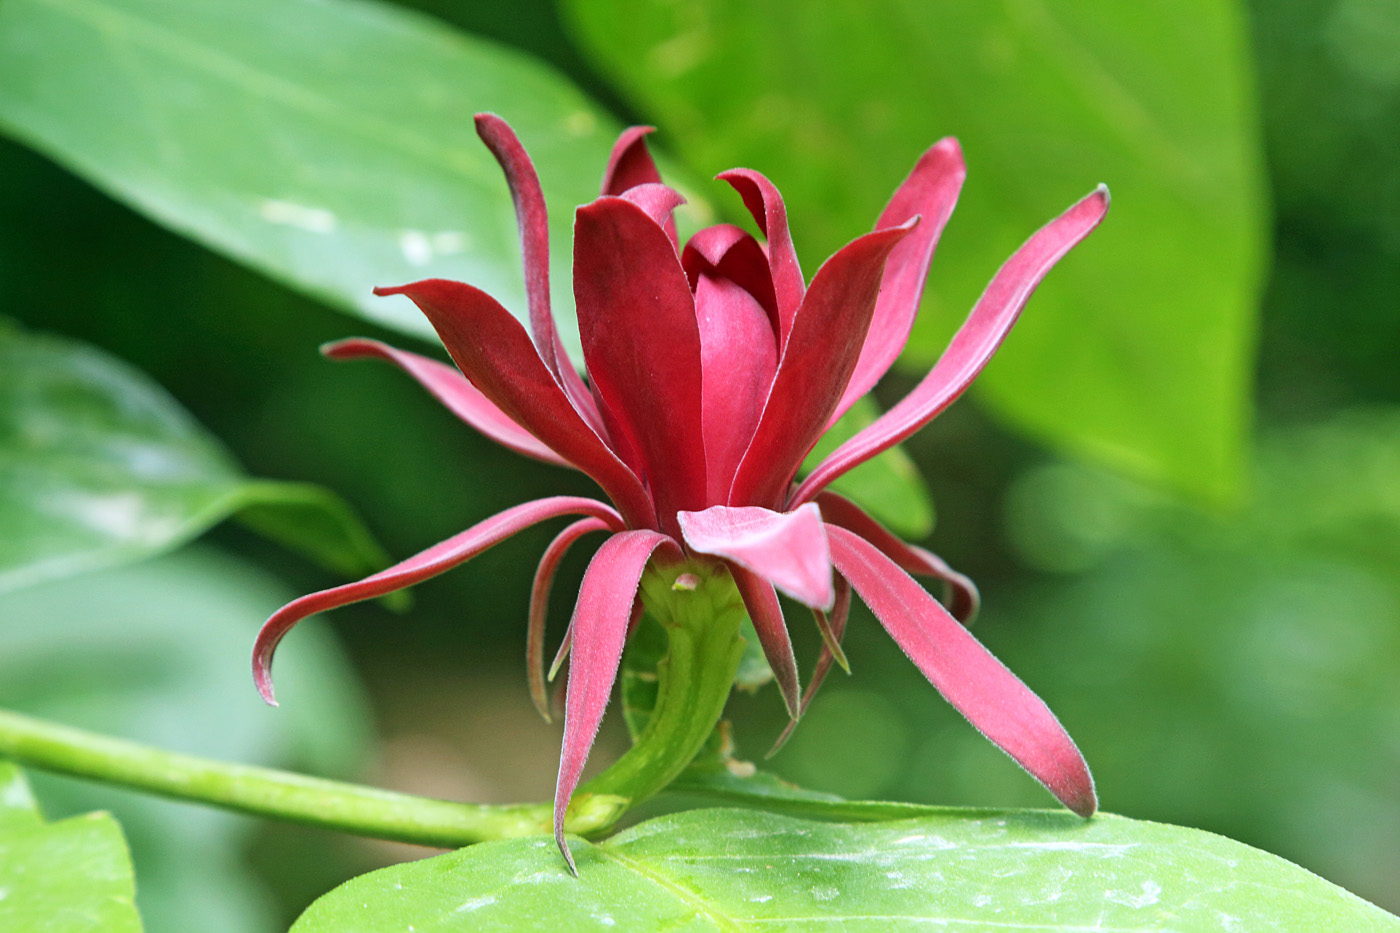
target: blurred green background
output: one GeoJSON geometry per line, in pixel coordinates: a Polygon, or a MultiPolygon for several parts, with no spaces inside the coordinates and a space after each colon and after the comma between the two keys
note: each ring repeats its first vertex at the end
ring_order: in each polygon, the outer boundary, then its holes
{"type": "MultiPolygon", "coordinates": [[[[1126,14],[1042,30],[1024,4],[989,5],[983,19],[901,11],[846,42],[840,29],[788,29],[778,17],[743,27],[760,54],[780,48],[858,78],[837,100],[793,63],[782,120],[745,127],[732,83],[776,81],[760,71],[736,73],[725,3],[687,5],[701,26],[660,22],[668,6],[424,3],[442,21],[554,65],[619,120],[658,123],[658,145],[695,178],[750,160],[784,187],[808,276],[831,247],[865,229],[919,149],[945,134],[962,134],[970,165],[967,227],[951,222],[910,362],[875,393],[886,406],[908,389],[996,265],[1021,238],[1099,180],[1115,188],[1114,213],[1055,288],[1057,271],[988,375],[991,383],[906,444],[938,506],[931,546],[982,586],[978,636],[1056,709],[1093,767],[1106,810],[1217,831],[1289,858],[1395,912],[1400,904],[1400,373],[1400,7],[1383,0],[1256,0],[1241,11],[1230,86],[1209,80],[1155,113],[1163,145],[1202,159],[1185,167],[1093,157],[1123,142],[1077,126],[1056,85],[1021,87],[1001,105],[998,80],[961,80],[957,61],[891,81],[889,59],[939,47],[1012,51],[1031,29],[1036,53],[1074,73],[1088,45],[1100,53],[1097,96],[1196,70],[1126,14]],[[1143,382],[1136,395],[1103,391],[1089,349],[1055,345],[1055,323],[1089,304],[1112,317],[1080,320],[1080,335],[1151,325],[1163,358],[1122,361],[1143,382]],[[993,226],[1000,199],[1037,184],[1034,168],[986,126],[1019,118],[1054,160],[1091,164],[1015,201],[1040,219],[993,226]],[[900,140],[904,120],[919,141],[900,153],[871,153],[829,126],[849,105],[900,140]],[[1129,295],[1094,260],[1134,262],[1154,271],[1129,295]],[[646,29],[684,28],[714,40],[660,48],[646,29]],[[1088,157],[1039,125],[1062,118],[1088,157]],[[1085,411],[1068,427],[1041,414],[1044,407],[1085,411]],[[924,46],[899,46],[911,23],[929,30],[924,46]],[[604,7],[627,26],[600,36],[604,7]]],[[[238,525],[223,525],[175,556],[22,588],[0,598],[0,704],[202,753],[294,766],[479,801],[545,799],[553,787],[559,732],[532,714],[522,674],[529,576],[551,530],[532,530],[420,590],[407,615],[364,604],[306,624],[282,649],[283,709],[263,709],[244,673],[258,624],[283,599],[342,580],[238,525]]],[[[0,312],[28,328],[83,340],[149,375],[257,476],[321,483],[354,505],[387,551],[398,559],[524,498],[591,489],[579,476],[521,459],[473,435],[395,371],[321,361],[317,344],[354,333],[408,340],[347,316],[149,221],[22,145],[0,141],[0,312]]],[[[835,673],[772,769],[799,783],[852,796],[977,805],[1046,806],[1050,799],[941,701],[863,609],[847,635],[854,676],[835,673]]],[[[48,779],[37,787],[50,811],[114,808],[131,836],[149,929],[269,930],[354,871],[421,852],[219,816],[48,779]]],[[[732,702],[740,754],[759,757],[782,727],[782,705],[771,688],[732,702]]],[[[573,554],[556,588],[552,635],[558,637],[587,554],[573,554]]],[[[625,742],[614,716],[593,757],[606,762],[625,742]]],[[[805,668],[817,651],[815,632],[791,614],[805,668]]],[[[577,171],[590,180],[602,169],[591,149],[577,171]]],[[[450,133],[470,133],[471,99],[450,133]]],[[[737,206],[702,188],[726,216],[737,206]]]]}

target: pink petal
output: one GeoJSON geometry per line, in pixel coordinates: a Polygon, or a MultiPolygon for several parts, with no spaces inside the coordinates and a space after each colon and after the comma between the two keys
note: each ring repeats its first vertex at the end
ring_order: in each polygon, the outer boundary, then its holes
{"type": "Polygon", "coordinates": [[[567,807],[593,743],[614,684],[641,577],[654,552],[663,547],[681,560],[680,551],[669,537],[650,530],[624,531],[608,539],[594,556],[586,572],[571,624],[574,635],[567,691],[563,745],[554,803],[555,839],[573,874],[578,874],[564,837],[564,820],[567,807]]]}
{"type": "Polygon", "coordinates": [[[942,232],[954,208],[967,171],[957,141],[948,137],[926,151],[876,222],[876,229],[895,227],[918,215],[922,220],[916,230],[892,251],[886,265],[880,294],[858,365],[829,423],[834,424],[856,400],[872,389],[904,349],[917,313],[932,256],[942,232]]]}
{"type": "Polygon", "coordinates": [[[744,289],[762,306],[768,316],[776,344],[778,325],[777,301],[768,267],[768,259],[761,246],[751,235],[734,225],[722,224],[702,229],[689,239],[682,253],[682,264],[692,289],[696,289],[700,275],[704,273],[731,281],[744,289]]]}
{"type": "Polygon", "coordinates": [[[966,625],[974,619],[980,606],[980,594],[970,578],[954,570],[939,557],[920,547],[905,543],[850,500],[826,490],[815,499],[825,522],[845,528],[871,543],[906,572],[940,579],[945,585],[944,602],[953,616],[966,625]]]}
{"type": "Polygon", "coordinates": [[[776,187],[761,173],[746,169],[733,169],[716,176],[731,185],[740,195],[746,207],[767,239],[771,278],[776,294],[779,313],[779,346],[784,348],[796,314],[804,299],[805,287],[803,277],[790,234],[785,205],[776,187]]]}
{"type": "Polygon", "coordinates": [[[557,496],[525,503],[506,510],[392,567],[359,581],[304,596],[284,606],[270,617],[259,632],[253,652],[253,672],[258,690],[268,703],[275,705],[270,667],[277,644],[294,625],[308,616],[342,606],[374,598],[423,582],[472,558],[531,525],[563,515],[588,515],[615,529],[623,527],[621,517],[611,507],[591,499],[567,496],[557,496]]]}
{"type": "Polygon", "coordinates": [[[783,507],[790,484],[802,460],[823,433],[856,364],[875,303],[886,258],[897,243],[913,229],[911,224],[862,236],[841,249],[819,269],[794,320],[761,419],[731,487],[728,504],[783,507]]]}
{"type": "Polygon", "coordinates": [[[641,208],[621,198],[605,197],[579,209],[576,215],[574,285],[584,352],[594,389],[603,403],[611,435],[623,434],[639,456],[662,530],[673,531],[675,511],[703,507],[706,501],[705,461],[701,429],[701,356],[694,301],[673,247],[662,229],[641,208]]]}
{"type": "Polygon", "coordinates": [[[681,512],[678,516],[685,543],[691,551],[721,557],[758,575],[803,604],[828,611],[835,600],[829,548],[820,512],[814,504],[810,503],[792,512],[780,513],[757,507],[714,506],[700,512],[681,512]]]}
{"type": "Polygon", "coordinates": [[[551,721],[545,678],[543,651],[549,599],[555,574],[562,559],[575,542],[585,535],[593,532],[609,530],[607,523],[595,518],[586,518],[569,525],[548,546],[542,556],[532,584],[528,618],[526,656],[528,685],[532,701],[546,722],[551,721]]]}
{"type": "MultiPolygon", "coordinates": [[[[624,131],[613,147],[604,176],[600,194],[607,196],[619,196],[637,185],[662,182],[662,178],[649,152],[645,139],[655,128],[648,126],[634,126],[624,131]]],[[[679,242],[673,218],[667,218],[664,226],[673,244],[679,242]]]]}
{"type": "Polygon", "coordinates": [[[1110,203],[1107,189],[1101,186],[1032,236],[1000,269],[936,365],[907,397],[831,454],[802,483],[792,501],[805,502],[840,475],[912,435],[953,402],[975,378],[1004,339],[1036,287],[1056,262],[1099,224],[1110,203]]]}
{"type": "Polygon", "coordinates": [[[848,621],[851,602],[851,589],[849,583],[838,574],[836,585],[836,603],[829,615],[818,610],[812,610],[823,637],[823,647],[799,706],[798,717],[790,720],[764,757],[770,758],[777,753],[790,737],[800,717],[804,715],[830,669],[833,661],[837,661],[849,673],[849,664],[845,661],[844,654],[837,654],[848,621]]]}
{"type": "Polygon", "coordinates": [[[456,368],[424,356],[397,349],[381,342],[362,338],[351,338],[322,346],[322,352],[329,358],[342,360],[372,357],[386,360],[398,366],[414,378],[446,407],[461,419],[489,438],[516,452],[546,462],[566,466],[570,464],[513,421],[476,389],[456,368]]]}
{"type": "Polygon", "coordinates": [[[800,689],[796,661],[779,600],[773,586],[767,580],[739,565],[731,565],[730,570],[770,667],[773,673],[789,715],[793,719],[798,718],[800,689]]]}
{"type": "Polygon", "coordinates": [[[441,279],[429,279],[394,288],[375,289],[379,295],[405,294],[426,314],[459,368],[484,396],[507,416],[598,483],[623,514],[629,526],[650,527],[654,522],[651,504],[639,480],[578,413],[539,356],[520,323],[488,295],[470,285],[441,279]]]}
{"type": "Polygon", "coordinates": [[[941,694],[981,732],[1050,790],[1066,806],[1086,819],[1098,809],[1093,782],[1083,756],[1048,707],[911,578],[869,542],[838,526],[828,527],[834,563],[904,651],[941,694]]]}
{"type": "Polygon", "coordinates": [[[546,207],[538,176],[528,155],[509,125],[496,114],[480,113],[475,116],[476,131],[503,169],[513,199],[522,249],[530,327],[538,351],[546,366],[561,383],[570,399],[594,428],[600,424],[587,390],[564,350],[550,306],[548,224],[546,207]]]}

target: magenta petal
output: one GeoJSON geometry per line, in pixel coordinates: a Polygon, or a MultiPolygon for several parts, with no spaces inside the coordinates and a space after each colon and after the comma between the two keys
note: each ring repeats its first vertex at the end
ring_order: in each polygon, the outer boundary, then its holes
{"type": "Polygon", "coordinates": [[[802,460],[823,433],[856,364],[876,300],[884,264],[889,253],[912,228],[911,224],[861,236],[837,252],[819,269],[793,323],[757,429],[735,477],[727,503],[731,505],[761,505],[780,509],[785,503],[787,490],[802,460]]]}
{"type": "Polygon", "coordinates": [[[673,531],[675,511],[703,507],[706,501],[705,460],[701,428],[701,352],[693,297],[673,246],[661,228],[639,207],[622,198],[604,197],[576,211],[574,281],[580,329],[589,374],[607,416],[640,458],[662,530],[673,531]]]}
{"type": "Polygon", "coordinates": [[[508,448],[529,457],[563,466],[572,466],[507,416],[483,395],[454,367],[429,358],[395,348],[381,342],[362,338],[351,338],[322,346],[322,351],[327,357],[338,360],[356,359],[370,357],[386,360],[398,366],[415,379],[454,414],[486,436],[508,448]]]}
{"type": "Polygon", "coordinates": [[[926,151],[876,222],[876,229],[895,227],[916,216],[922,217],[917,229],[892,251],[886,264],[880,292],[869,331],[856,370],[829,422],[833,424],[879,381],[903,350],[917,313],[932,256],[942,232],[954,208],[967,171],[957,141],[948,137],[926,151]]]}
{"type": "Polygon", "coordinates": [[[608,539],[594,556],[584,576],[571,624],[573,648],[568,680],[562,753],[554,803],[555,838],[573,873],[578,874],[564,837],[564,820],[567,807],[593,743],[615,681],[641,577],[653,553],[664,546],[680,560],[680,551],[669,537],[651,530],[624,531],[608,539]]]}
{"type": "Polygon", "coordinates": [[[804,503],[839,476],[915,433],[954,401],[976,377],[1000,345],[1038,284],[1059,259],[1096,227],[1109,207],[1108,190],[1101,186],[1032,236],[999,270],[938,362],[908,396],[826,458],[802,483],[792,501],[804,503]]]}
{"type": "MultiPolygon", "coordinates": [[[[673,213],[681,205],[685,203],[685,198],[677,191],[663,184],[649,184],[635,186],[619,196],[642,208],[655,223],[665,229],[668,223],[674,226],[673,213]]],[[[676,245],[674,238],[671,245],[676,245]]]]}
{"type": "Polygon", "coordinates": [[[759,172],[747,169],[733,169],[716,176],[731,185],[740,195],[746,207],[767,239],[770,270],[779,312],[779,348],[784,347],[799,309],[804,299],[805,284],[790,234],[785,205],[776,187],[759,172]]]}
{"type": "Polygon", "coordinates": [[[620,529],[623,523],[617,512],[601,502],[581,497],[557,496],[525,503],[506,510],[396,565],[357,582],[306,595],[282,607],[267,620],[257,636],[253,653],[253,673],[258,690],[267,702],[275,705],[270,667],[277,644],[294,625],[310,615],[353,603],[378,597],[419,583],[467,561],[531,525],[563,515],[585,515],[599,520],[611,528],[620,529]]]}
{"type": "Polygon", "coordinates": [[[555,574],[562,559],[575,542],[585,535],[593,532],[609,530],[609,526],[599,519],[585,518],[570,525],[560,532],[545,550],[538,565],[532,584],[528,616],[526,657],[528,686],[532,701],[546,722],[551,720],[546,688],[543,650],[549,599],[555,574]]]}
{"type": "Polygon", "coordinates": [[[731,565],[731,572],[768,663],[774,675],[790,718],[795,719],[799,716],[799,704],[800,688],[796,661],[779,600],[773,586],[764,578],[737,565],[731,565]]]}
{"type": "MultiPolygon", "coordinates": [[[[662,178],[649,152],[645,139],[655,128],[648,126],[635,126],[627,129],[620,135],[613,148],[604,175],[600,194],[607,196],[619,196],[638,185],[661,182],[662,178]]],[[[673,244],[679,242],[674,220],[668,217],[664,226],[673,244]]]]}
{"type": "Polygon", "coordinates": [[[1066,807],[1087,818],[1098,809],[1090,771],[1076,746],[1049,708],[924,590],[873,545],[843,528],[832,526],[828,528],[835,565],[907,655],[942,695],[988,738],[1050,790],[1066,807]]]}
{"type": "Polygon", "coordinates": [[[679,513],[678,518],[686,546],[692,551],[721,557],[755,573],[803,604],[817,609],[830,610],[835,598],[829,547],[821,514],[815,504],[810,503],[792,512],[780,513],[757,507],[714,506],[703,511],[679,513]]]}
{"type": "Polygon", "coordinates": [[[745,231],[731,224],[719,224],[702,229],[690,238],[681,254],[681,261],[692,290],[696,290],[702,274],[727,280],[742,288],[763,308],[768,318],[775,346],[779,329],[777,303],[768,266],[768,258],[758,241],[745,231]]]}
{"type": "Polygon", "coordinates": [[[460,369],[479,390],[507,416],[598,483],[623,514],[630,526],[651,526],[654,522],[651,504],[638,478],[586,423],[539,356],[520,323],[486,293],[469,285],[442,279],[429,279],[399,287],[375,289],[380,295],[405,294],[425,313],[460,369]]]}

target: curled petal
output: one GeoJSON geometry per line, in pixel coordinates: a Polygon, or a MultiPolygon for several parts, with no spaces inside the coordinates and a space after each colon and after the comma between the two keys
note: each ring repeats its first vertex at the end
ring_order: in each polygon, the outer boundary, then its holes
{"type": "Polygon", "coordinates": [[[758,575],[738,566],[730,566],[732,575],[776,681],[789,715],[794,721],[799,715],[799,702],[800,690],[796,661],[779,600],[772,584],[758,575]]]}
{"type": "Polygon", "coordinates": [[[915,433],[954,401],[984,367],[1015,322],[1032,293],[1054,264],[1098,225],[1109,207],[1108,190],[1102,186],[1034,234],[999,270],[938,362],[909,395],[827,457],[803,482],[792,500],[797,503],[809,501],[834,479],[915,433]]]}
{"type": "Polygon", "coordinates": [[[278,643],[293,626],[308,616],[352,603],[375,598],[419,583],[467,561],[522,530],[541,521],[565,515],[585,515],[599,520],[611,528],[622,529],[622,520],[618,513],[603,503],[591,499],[567,496],[557,496],[525,503],[506,510],[402,562],[359,581],[304,596],[282,607],[268,619],[258,634],[253,651],[254,682],[265,701],[276,706],[270,670],[273,655],[278,643]]]}
{"type": "Polygon", "coordinates": [[[1066,731],[1046,705],[984,647],[935,600],[876,547],[855,534],[837,526],[828,527],[835,565],[903,650],[941,694],[980,731],[1047,788],[1068,808],[1087,819],[1097,810],[1097,800],[1087,764],[1066,731]]]}
{"type": "MultiPolygon", "coordinates": [[[[655,130],[652,126],[633,126],[624,131],[615,143],[606,168],[600,193],[605,196],[619,196],[639,185],[662,182],[662,178],[649,152],[645,137],[655,130]]],[[[674,219],[667,216],[664,227],[673,244],[679,243],[674,219]]]]}
{"type": "Polygon", "coordinates": [[[689,239],[682,253],[682,263],[692,290],[696,290],[700,276],[706,274],[733,282],[754,298],[766,312],[773,335],[772,342],[776,345],[779,328],[777,302],[768,266],[768,258],[758,241],[739,227],[728,224],[720,224],[701,229],[689,239]]]}
{"type": "Polygon", "coordinates": [[[321,352],[331,359],[342,360],[372,357],[386,360],[398,366],[415,379],[454,414],[481,433],[511,450],[542,461],[563,466],[572,465],[507,416],[470,383],[456,368],[429,358],[395,348],[381,342],[360,338],[353,338],[324,345],[321,352]]]}
{"type": "Polygon", "coordinates": [[[593,532],[609,530],[608,524],[596,518],[585,518],[566,527],[547,547],[540,560],[532,584],[528,618],[526,655],[528,684],[532,701],[546,722],[551,721],[545,682],[543,650],[549,598],[555,574],[562,559],[575,542],[585,535],[593,532]]]}
{"type": "Polygon", "coordinates": [[[836,599],[834,607],[829,615],[818,610],[812,610],[823,639],[823,647],[799,706],[798,717],[790,720],[764,757],[769,759],[778,752],[790,737],[800,717],[804,715],[834,662],[838,663],[849,675],[850,667],[840,646],[847,624],[851,602],[851,589],[849,583],[838,574],[836,585],[836,599]]]}
{"type": "Polygon", "coordinates": [[[673,552],[677,561],[682,556],[671,538],[650,530],[624,531],[608,539],[594,556],[586,572],[572,619],[573,645],[565,707],[563,746],[554,802],[555,839],[573,874],[578,871],[564,838],[564,820],[568,805],[594,740],[615,681],[642,574],[653,553],[661,547],[673,552]]]}
{"type": "Polygon", "coordinates": [[[804,300],[805,284],[790,234],[785,205],[776,187],[759,172],[746,169],[733,169],[716,176],[731,185],[740,195],[746,207],[767,239],[770,274],[776,296],[779,315],[779,348],[785,347],[794,320],[804,300]]]}
{"type": "MultiPolygon", "coordinates": [[[[649,183],[635,186],[619,196],[643,209],[655,222],[664,229],[669,225],[674,227],[673,213],[681,205],[685,203],[685,198],[677,191],[663,184],[649,183]]],[[[672,246],[676,245],[673,237],[672,246]]]]}
{"type": "Polygon", "coordinates": [[[805,605],[829,611],[834,601],[830,551],[820,511],[811,503],[790,513],[780,513],[757,507],[715,506],[700,512],[681,512],[678,517],[685,544],[691,551],[721,557],[756,574],[805,605]]]}

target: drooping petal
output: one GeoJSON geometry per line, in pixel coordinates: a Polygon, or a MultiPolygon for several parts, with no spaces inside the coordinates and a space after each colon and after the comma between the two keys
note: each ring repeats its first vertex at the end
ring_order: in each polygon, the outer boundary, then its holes
{"type": "Polygon", "coordinates": [[[701,429],[701,356],[694,301],[673,246],[661,228],[639,207],[621,198],[603,197],[576,213],[574,283],[580,330],[589,373],[613,433],[623,432],[640,456],[662,531],[674,531],[674,513],[679,510],[704,507],[706,487],[705,462],[701,429]]]}
{"type": "Polygon", "coordinates": [[[1098,807],[1091,774],[1077,747],[1048,707],[919,585],[873,545],[843,528],[831,525],[829,532],[834,563],[893,638],[941,694],[988,738],[1052,792],[1067,807],[1087,819],[1098,807]]]}
{"type": "Polygon", "coordinates": [[[795,719],[799,716],[799,703],[800,689],[796,661],[779,600],[772,584],[758,575],[738,565],[731,565],[730,570],[781,694],[790,718],[795,719]]]}
{"type": "Polygon", "coordinates": [[[1036,287],[1057,261],[1097,226],[1109,208],[1108,190],[1103,185],[1033,235],[1000,269],[936,365],[909,395],[827,457],[802,483],[792,501],[805,502],[839,476],[915,433],[955,400],[984,367],[1011,328],[1036,287]]]}
{"type": "Polygon", "coordinates": [[[402,562],[359,581],[306,595],[282,607],[267,620],[257,636],[253,653],[253,673],[258,690],[268,703],[275,705],[270,667],[277,644],[296,623],[311,615],[353,603],[375,598],[423,582],[472,558],[531,525],[559,516],[584,515],[597,519],[614,529],[622,529],[622,517],[609,506],[592,499],[568,496],[556,496],[514,506],[402,562]]]}
{"type": "Polygon", "coordinates": [[[813,503],[788,513],[780,513],[757,507],[716,506],[697,512],[681,512],[678,517],[685,544],[691,551],[721,557],[762,577],[780,590],[807,606],[829,611],[835,599],[829,548],[820,512],[813,503]]]}
{"type": "Polygon", "coordinates": [[[522,250],[530,329],[538,351],[547,368],[560,382],[569,398],[595,430],[600,423],[590,395],[565,352],[550,306],[548,224],[546,205],[538,176],[528,155],[509,125],[496,114],[480,113],[474,117],[477,133],[496,159],[504,173],[513,199],[522,250]]]}
{"type": "Polygon", "coordinates": [[[716,176],[731,185],[740,195],[746,207],[767,239],[771,277],[776,294],[779,314],[779,348],[785,347],[793,322],[804,299],[805,287],[804,280],[790,234],[785,205],[776,187],[759,172],[747,169],[733,169],[716,176]]]}
{"type": "MultiPolygon", "coordinates": [[[[623,131],[614,145],[604,175],[600,194],[607,196],[618,196],[638,185],[662,182],[662,178],[649,152],[645,139],[655,128],[648,126],[635,126],[623,131]]],[[[664,226],[673,244],[679,243],[674,219],[668,217],[664,226]]]]}
{"type": "Polygon", "coordinates": [[[735,476],[728,501],[729,505],[759,505],[780,509],[797,468],[823,432],[856,364],[869,324],[887,255],[914,226],[914,222],[902,226],[865,235],[844,246],[819,269],[795,318],[757,429],[735,476]]]}
{"type": "Polygon", "coordinates": [[[376,295],[405,294],[426,314],[459,368],[478,389],[507,416],[598,483],[623,514],[629,526],[651,527],[654,522],[651,505],[638,477],[625,465],[577,411],[539,356],[521,324],[486,293],[469,285],[442,279],[429,279],[394,288],[376,288],[376,295]]]}
{"type": "Polygon", "coordinates": [[[543,651],[549,599],[555,574],[561,561],[572,545],[585,535],[593,532],[609,530],[607,523],[595,518],[585,518],[570,525],[560,532],[545,550],[537,567],[532,584],[528,616],[526,653],[527,677],[532,702],[546,722],[551,721],[546,687],[543,651]]]}
{"type": "Polygon", "coordinates": [[[564,820],[567,808],[594,740],[615,681],[641,576],[653,553],[662,548],[674,553],[676,561],[682,557],[671,538],[648,529],[617,533],[602,545],[587,569],[572,619],[573,643],[566,701],[563,746],[554,802],[555,839],[573,874],[578,874],[564,837],[564,820]]]}
{"type": "Polygon", "coordinates": [[[838,574],[836,585],[836,603],[829,615],[818,610],[812,612],[822,633],[824,645],[800,703],[798,718],[791,719],[765,755],[765,759],[773,757],[789,739],[801,716],[805,715],[809,706],[829,671],[834,660],[849,674],[849,665],[839,647],[846,628],[851,602],[851,589],[849,583],[838,574]]]}
{"type": "Polygon", "coordinates": [[[829,424],[833,424],[880,380],[902,351],[908,339],[921,300],[931,259],[941,234],[956,204],[967,171],[956,139],[945,138],[925,152],[878,219],[876,230],[897,226],[918,215],[922,218],[916,230],[892,251],[887,262],[871,326],[854,373],[829,424]]]}
{"type": "Polygon", "coordinates": [[[479,391],[454,367],[430,358],[398,349],[378,341],[361,338],[351,338],[322,346],[322,353],[331,359],[344,360],[372,357],[388,361],[398,366],[415,379],[454,414],[486,436],[508,448],[529,457],[562,466],[572,465],[508,417],[479,391]]]}
{"type": "Polygon", "coordinates": [[[944,603],[955,618],[966,625],[973,621],[980,606],[980,594],[970,578],[954,570],[938,556],[920,547],[905,543],[849,499],[826,490],[817,496],[816,502],[826,523],[840,526],[858,535],[873,545],[908,573],[936,578],[944,583],[944,603]]]}

